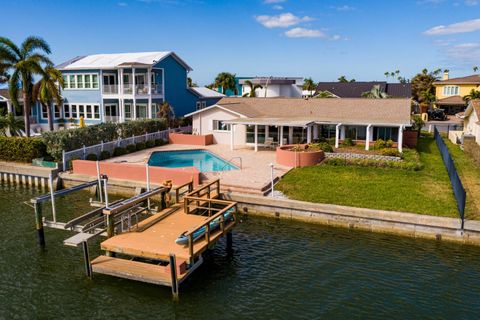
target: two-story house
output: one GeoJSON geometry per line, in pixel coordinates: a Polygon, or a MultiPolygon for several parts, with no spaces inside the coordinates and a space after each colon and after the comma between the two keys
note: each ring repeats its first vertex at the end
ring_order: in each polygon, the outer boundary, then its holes
{"type": "Polygon", "coordinates": [[[434,82],[433,84],[436,89],[436,107],[444,109],[447,114],[454,114],[460,112],[465,111],[467,105],[463,98],[467,95],[469,95],[472,89],[476,90],[480,90],[480,75],[474,75],[456,78],[449,78],[449,72],[444,72],[443,80],[434,82]]]}
{"type": "MultiPolygon", "coordinates": [[[[197,109],[199,104],[204,107],[217,102],[220,98],[202,95],[203,91],[196,91],[188,87],[187,74],[193,69],[174,52],[144,52],[140,53],[99,54],[77,57],[56,66],[62,73],[65,85],[62,91],[63,105],[59,106],[52,104],[55,125],[61,122],[71,123],[76,122],[83,117],[87,125],[104,122],[122,122],[134,119],[157,118],[162,104],[168,102],[176,116],[182,116],[197,109]]],[[[44,128],[47,123],[47,109],[37,104],[38,123],[44,128]]]]}

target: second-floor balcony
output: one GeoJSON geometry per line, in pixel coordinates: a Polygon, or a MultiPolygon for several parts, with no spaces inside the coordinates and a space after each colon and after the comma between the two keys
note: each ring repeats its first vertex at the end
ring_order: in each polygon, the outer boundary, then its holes
{"type": "MultiPolygon", "coordinates": [[[[119,85],[115,84],[113,85],[103,85],[103,93],[106,94],[118,94],[119,92],[119,85]]],[[[144,84],[139,84],[135,85],[135,94],[138,95],[147,95],[149,94],[148,85],[144,84]]],[[[151,89],[151,94],[163,94],[163,88],[161,84],[152,84],[151,89]]],[[[124,84],[123,87],[123,94],[133,94],[133,85],[131,84],[124,84]]]]}
{"type": "Polygon", "coordinates": [[[119,90],[119,86],[117,85],[103,85],[103,93],[106,94],[118,94],[119,90]]]}

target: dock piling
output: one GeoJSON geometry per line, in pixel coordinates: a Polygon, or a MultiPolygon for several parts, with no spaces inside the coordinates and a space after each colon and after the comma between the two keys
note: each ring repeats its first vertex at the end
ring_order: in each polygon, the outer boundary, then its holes
{"type": "Polygon", "coordinates": [[[42,247],[46,246],[45,245],[45,241],[43,225],[42,208],[42,207],[41,203],[34,203],[35,217],[37,234],[38,238],[38,244],[42,247]]]}
{"type": "Polygon", "coordinates": [[[226,235],[226,249],[228,253],[231,253],[233,250],[233,236],[232,231],[228,231],[226,235]]]}
{"type": "Polygon", "coordinates": [[[83,252],[85,264],[86,277],[92,278],[92,271],[91,264],[89,256],[88,245],[87,241],[83,241],[82,244],[83,248],[83,252]]]}
{"type": "Polygon", "coordinates": [[[177,273],[176,262],[176,258],[175,254],[170,254],[170,267],[171,273],[172,287],[172,293],[174,300],[178,300],[179,296],[179,287],[177,273]]]}

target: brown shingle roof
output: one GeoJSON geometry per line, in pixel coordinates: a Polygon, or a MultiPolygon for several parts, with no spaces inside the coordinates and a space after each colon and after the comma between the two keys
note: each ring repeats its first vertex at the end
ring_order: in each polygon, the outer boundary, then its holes
{"type": "Polygon", "coordinates": [[[291,121],[313,121],[339,123],[374,124],[410,124],[410,99],[377,99],[355,98],[331,99],[309,99],[287,98],[230,98],[222,98],[217,104],[224,108],[243,115],[248,118],[265,119],[287,119],[291,121]]]}
{"type": "Polygon", "coordinates": [[[438,105],[465,105],[466,103],[462,98],[461,96],[451,96],[446,98],[440,99],[435,103],[438,105]]]}
{"type": "Polygon", "coordinates": [[[443,80],[437,81],[433,83],[434,85],[437,84],[441,85],[444,84],[479,84],[480,86],[480,75],[472,75],[464,77],[452,78],[447,80],[443,80]]]}

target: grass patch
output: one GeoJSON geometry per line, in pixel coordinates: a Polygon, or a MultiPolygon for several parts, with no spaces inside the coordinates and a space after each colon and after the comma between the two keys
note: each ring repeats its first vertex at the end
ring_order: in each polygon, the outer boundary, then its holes
{"type": "Polygon", "coordinates": [[[432,136],[419,138],[418,146],[419,156],[424,168],[419,171],[414,171],[392,168],[385,168],[350,166],[339,166],[321,165],[294,169],[284,176],[276,188],[292,199],[320,203],[326,203],[368,208],[409,212],[439,216],[458,217],[458,213],[448,175],[432,136]]]}
{"type": "Polygon", "coordinates": [[[472,156],[462,151],[458,145],[454,145],[450,140],[443,138],[454,160],[456,168],[467,194],[466,202],[465,217],[467,219],[471,219],[480,220],[480,166],[475,161],[472,156]]]}

